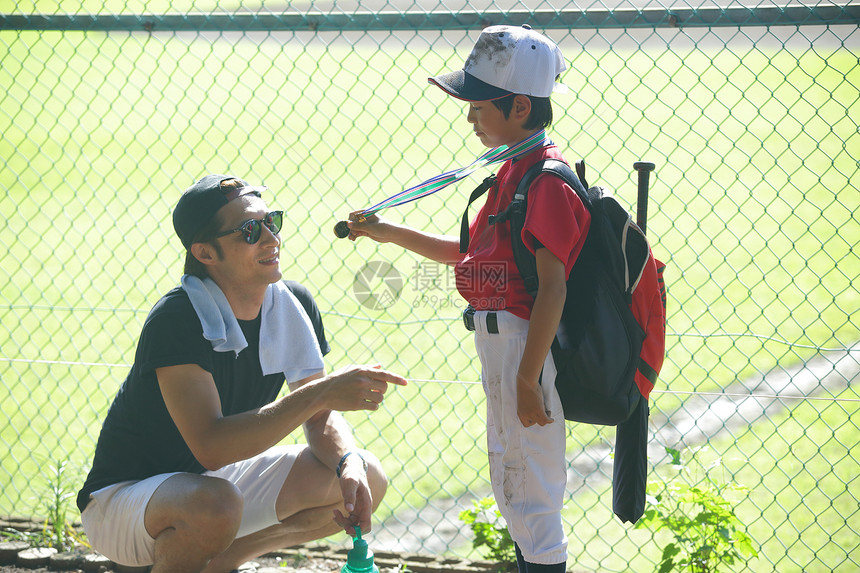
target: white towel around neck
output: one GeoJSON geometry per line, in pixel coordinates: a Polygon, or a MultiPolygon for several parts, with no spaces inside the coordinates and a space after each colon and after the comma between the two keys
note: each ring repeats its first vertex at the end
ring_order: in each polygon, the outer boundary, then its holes
{"type": "MultiPolygon", "coordinates": [[[[324,366],[321,350],[309,317],[297,299],[282,281],[278,281],[267,288],[262,306],[259,350],[261,367],[264,375],[282,372],[289,384],[322,371],[324,366]]],[[[209,278],[201,280],[197,277],[185,274],[181,280],[181,286],[186,292],[202,324],[204,337],[211,342],[214,350],[220,352],[232,351],[237,356],[248,344],[226,297],[216,283],[209,278]]]]}

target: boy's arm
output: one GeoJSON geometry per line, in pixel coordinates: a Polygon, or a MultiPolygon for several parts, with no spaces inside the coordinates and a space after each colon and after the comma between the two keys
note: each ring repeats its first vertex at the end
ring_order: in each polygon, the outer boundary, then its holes
{"type": "Polygon", "coordinates": [[[539,285],[529,322],[528,333],[524,353],[518,370],[517,379],[518,416],[523,426],[528,427],[537,424],[542,426],[553,422],[545,408],[539,378],[560,322],[566,296],[565,265],[548,248],[538,248],[535,253],[539,285]]]}
{"type": "MultiPolygon", "coordinates": [[[[357,237],[365,236],[381,243],[391,242],[426,258],[448,265],[453,265],[462,260],[464,255],[459,252],[459,238],[422,232],[403,225],[399,225],[385,220],[375,215],[371,215],[362,222],[351,220],[347,223],[350,229],[349,239],[354,241],[357,237]]],[[[356,214],[352,213],[349,219],[353,219],[356,214]]]]}

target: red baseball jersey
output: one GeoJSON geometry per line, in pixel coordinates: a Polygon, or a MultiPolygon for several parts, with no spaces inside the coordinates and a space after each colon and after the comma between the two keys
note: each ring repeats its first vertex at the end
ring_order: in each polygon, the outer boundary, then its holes
{"type": "MultiPolygon", "coordinates": [[[[469,248],[464,258],[454,269],[458,292],[477,310],[506,310],[524,319],[529,319],[534,300],[526,290],[513,258],[509,222],[489,225],[488,218],[505,210],[512,200],[515,190],[528,169],[538,161],[549,158],[564,160],[557,146],[553,145],[536,150],[516,160],[504,163],[497,174],[497,181],[489,190],[486,202],[471,222],[469,248]]],[[[568,278],[575,261],[583,246],[591,221],[589,212],[574,190],[554,175],[544,173],[535,179],[529,192],[525,223],[522,234],[522,241],[533,254],[537,246],[544,246],[565,264],[565,278],[568,278]]]]}

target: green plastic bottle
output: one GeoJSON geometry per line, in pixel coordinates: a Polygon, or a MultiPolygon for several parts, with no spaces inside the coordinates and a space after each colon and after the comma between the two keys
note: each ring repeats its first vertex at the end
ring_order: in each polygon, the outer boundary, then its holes
{"type": "Polygon", "coordinates": [[[370,550],[366,541],[362,539],[360,527],[356,527],[356,536],[353,540],[353,549],[348,552],[346,564],[341,568],[341,573],[379,573],[379,569],[374,563],[373,552],[370,550]]]}

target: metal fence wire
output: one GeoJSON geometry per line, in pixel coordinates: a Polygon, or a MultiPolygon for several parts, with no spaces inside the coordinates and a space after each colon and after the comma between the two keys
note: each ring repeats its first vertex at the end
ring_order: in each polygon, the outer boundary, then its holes
{"type": "MultiPolygon", "coordinates": [[[[0,377],[2,461],[0,515],[46,516],[51,486],[75,492],[85,476],[105,410],[127,374],[144,317],[160,295],[179,283],[183,254],[169,217],[181,190],[206,173],[226,171],[271,188],[268,203],[287,210],[281,270],[314,292],[334,351],[326,358],[329,371],[351,363],[377,363],[407,376],[411,385],[390,392],[380,412],[347,415],[361,443],[379,453],[392,481],[370,538],[374,549],[478,557],[459,512],[490,493],[484,442],[484,404],[474,347],[459,318],[462,306],[449,270],[387,245],[335,240],[331,229],[336,220],[435,174],[469,162],[483,151],[469,130],[463,105],[426,84],[426,77],[460,67],[485,24],[528,24],[560,43],[570,69],[561,78],[570,91],[553,96],[555,120],[549,134],[570,160],[585,158],[592,182],[609,187],[634,211],[634,161],[654,161],[648,229],[654,253],[668,264],[668,357],[651,401],[649,475],[657,483],[675,478],[665,447],[680,449],[699,463],[679,478],[690,484],[726,483],[744,486],[732,506],[758,555],[727,568],[733,571],[856,571],[860,569],[857,375],[860,370],[858,171],[860,156],[860,9],[853,2],[653,3],[607,0],[579,5],[560,2],[355,0],[323,2],[100,0],[0,2],[0,214],[0,377]]],[[[611,513],[613,428],[568,424],[568,525],[571,569],[593,571],[654,571],[670,533],[622,525],[611,513]]],[[[439,234],[455,232],[468,193],[489,171],[386,216],[439,234]]]]}

